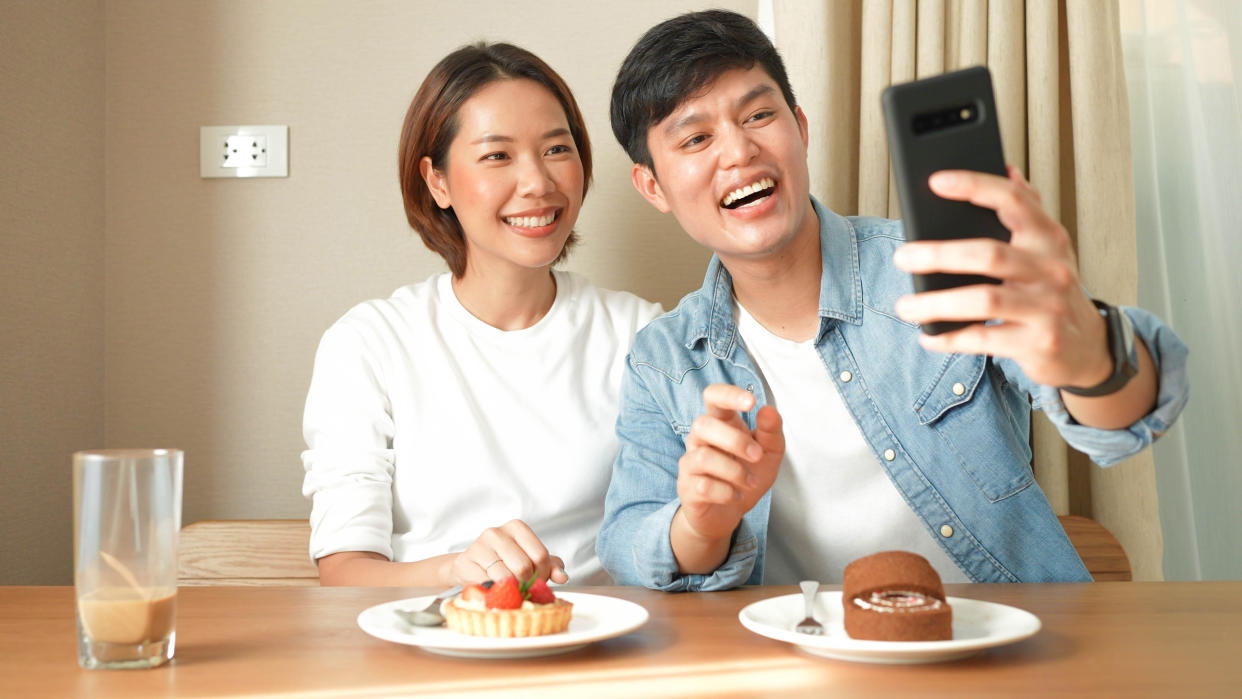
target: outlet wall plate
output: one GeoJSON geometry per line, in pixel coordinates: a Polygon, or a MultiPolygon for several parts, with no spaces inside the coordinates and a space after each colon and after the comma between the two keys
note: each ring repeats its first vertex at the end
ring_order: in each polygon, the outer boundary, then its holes
{"type": "Polygon", "coordinates": [[[288,127],[284,125],[236,125],[232,126],[200,126],[200,176],[206,178],[288,177],[288,127]]]}

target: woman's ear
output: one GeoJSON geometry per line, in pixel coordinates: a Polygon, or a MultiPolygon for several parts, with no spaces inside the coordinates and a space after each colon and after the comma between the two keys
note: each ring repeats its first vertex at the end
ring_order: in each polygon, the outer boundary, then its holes
{"type": "Polygon", "coordinates": [[[662,189],[651,168],[641,164],[636,164],[632,166],[631,176],[632,182],[637,191],[653,206],[663,213],[667,213],[671,210],[667,203],[662,189]]]}
{"type": "Polygon", "coordinates": [[[419,163],[420,173],[437,205],[442,209],[447,209],[451,207],[451,200],[447,187],[444,173],[434,168],[432,161],[429,156],[424,156],[419,163]]]}

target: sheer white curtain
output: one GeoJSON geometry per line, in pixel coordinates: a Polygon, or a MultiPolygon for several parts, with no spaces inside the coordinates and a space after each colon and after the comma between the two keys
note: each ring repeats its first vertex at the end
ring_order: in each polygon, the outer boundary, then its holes
{"type": "Polygon", "coordinates": [[[1156,446],[1157,479],[1165,543],[1164,568],[1167,579],[1242,579],[1242,507],[1242,337],[1242,91],[1242,3],[1237,0],[1121,0],[1121,29],[1132,124],[1140,274],[1139,304],[1161,315],[1191,347],[1192,400],[1176,428],[1156,446]]]}

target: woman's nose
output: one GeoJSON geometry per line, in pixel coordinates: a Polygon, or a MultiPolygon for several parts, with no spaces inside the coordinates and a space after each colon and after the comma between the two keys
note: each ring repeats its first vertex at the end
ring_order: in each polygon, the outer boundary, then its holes
{"type": "Polygon", "coordinates": [[[532,160],[520,165],[519,174],[518,193],[523,196],[532,197],[537,197],[545,195],[555,190],[556,185],[546,165],[541,160],[532,160]]]}

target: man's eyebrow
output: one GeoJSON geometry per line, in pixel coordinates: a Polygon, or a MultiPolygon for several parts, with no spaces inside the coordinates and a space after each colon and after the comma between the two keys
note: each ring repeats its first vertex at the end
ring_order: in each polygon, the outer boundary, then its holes
{"type": "MultiPolygon", "coordinates": [[[[486,134],[470,143],[477,144],[497,142],[514,142],[514,138],[509,136],[498,134],[486,134]]],[[[542,135],[540,139],[544,140],[570,134],[570,131],[564,127],[558,127],[547,132],[542,135]]]]}
{"type": "MultiPolygon", "coordinates": [[[[687,126],[705,120],[704,116],[696,112],[691,112],[672,122],[664,130],[665,134],[670,135],[687,126]]],[[[775,91],[773,86],[766,84],[759,84],[746,93],[736,101],[736,107],[740,108],[755,99],[775,91]]]]}

